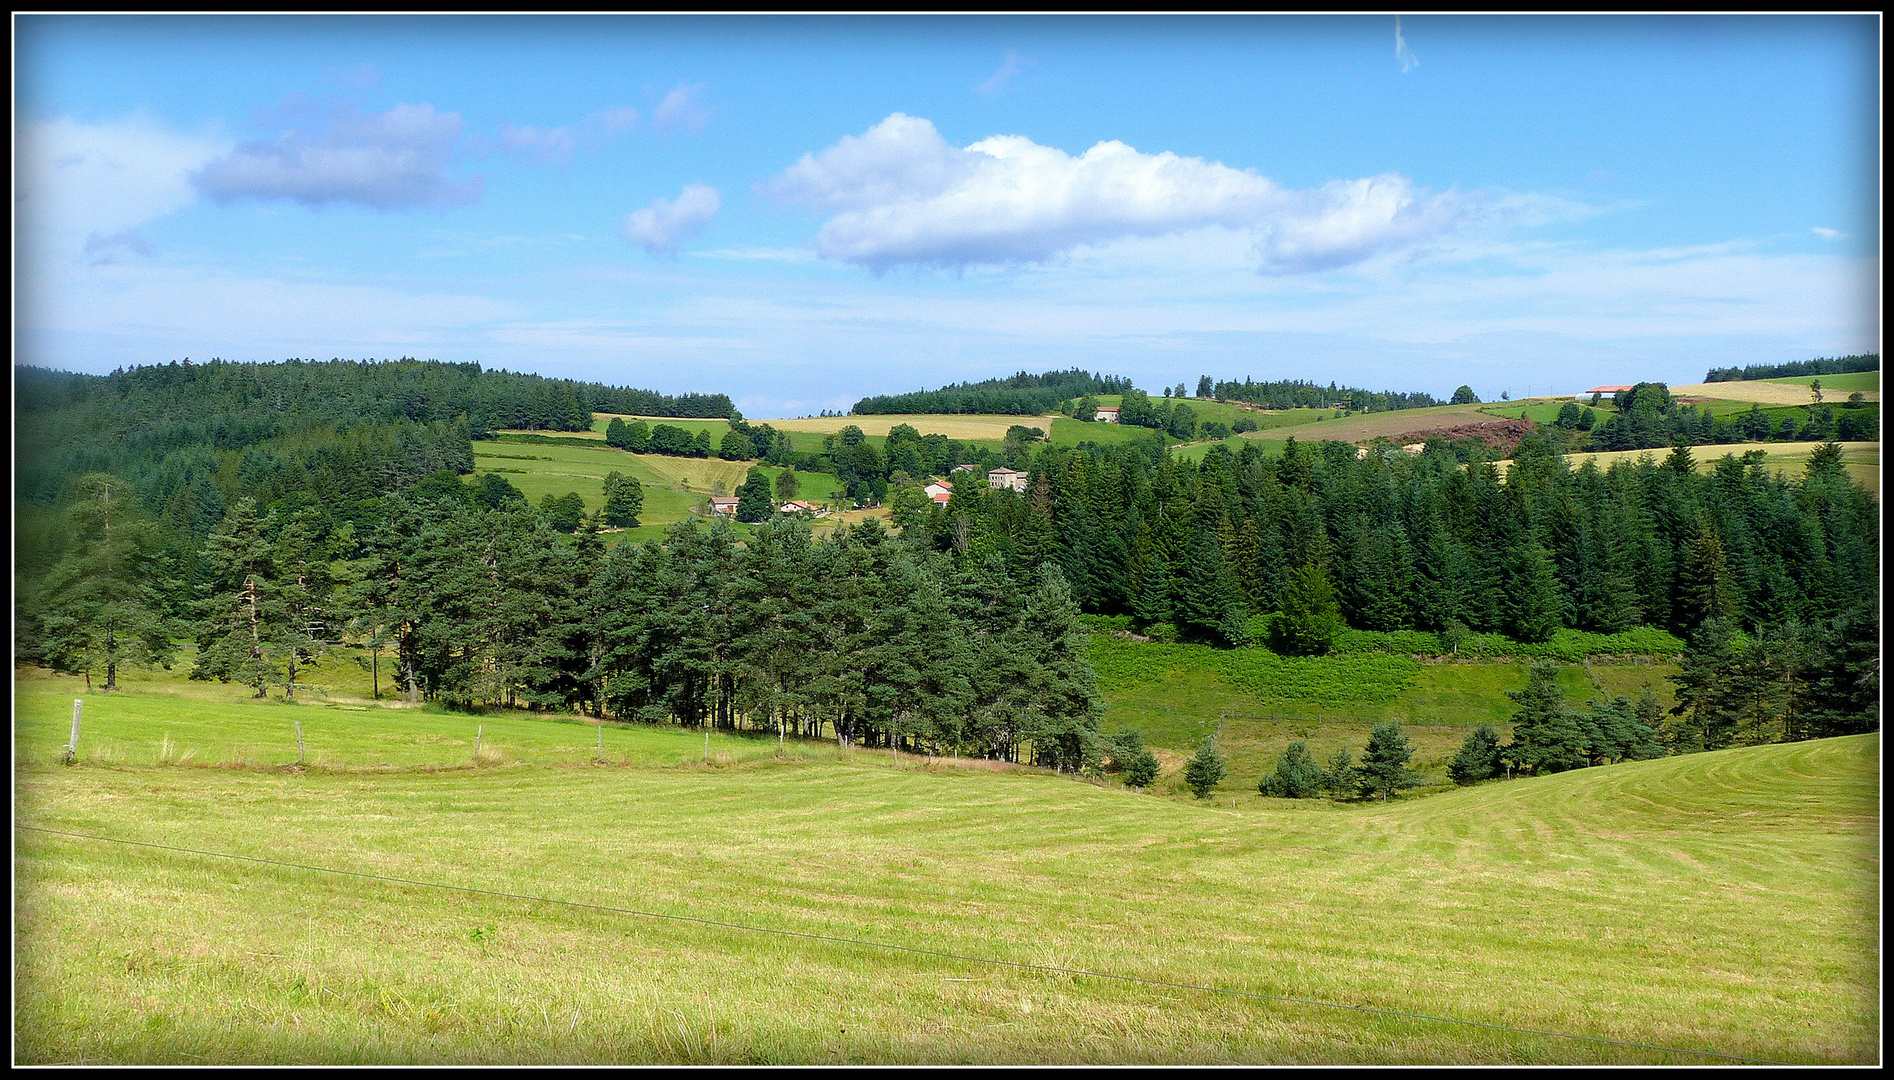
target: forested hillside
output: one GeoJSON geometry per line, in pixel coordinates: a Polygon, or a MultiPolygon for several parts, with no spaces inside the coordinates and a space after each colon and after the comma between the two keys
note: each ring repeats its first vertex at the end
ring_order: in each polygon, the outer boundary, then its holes
{"type": "Polygon", "coordinates": [[[1089,394],[1119,394],[1131,388],[1130,379],[1096,374],[1076,369],[1032,375],[1022,371],[1010,377],[991,379],[975,383],[953,384],[933,391],[866,397],[856,403],[850,411],[856,415],[958,413],[1039,415],[1056,412],[1063,401],[1089,394]]]}
{"type": "MultiPolygon", "coordinates": [[[[1688,640],[1678,695],[1691,746],[1871,729],[1878,724],[1878,507],[1828,444],[1794,478],[1777,477],[1752,458],[1699,462],[1685,446],[1663,458],[1568,469],[1558,432],[1527,437],[1505,472],[1444,442],[1412,455],[1391,446],[1243,440],[1185,461],[1153,433],[1130,443],[1059,445],[1008,438],[1004,458],[1027,469],[1023,491],[987,485],[983,466],[961,473],[944,505],[918,489],[970,448],[900,425],[878,444],[848,427],[797,465],[826,464],[851,497],[876,501],[891,487],[892,534],[871,519],[817,543],[803,522],[776,518],[769,480],[755,469],[740,491],[741,527],[687,521],[663,539],[604,550],[601,517],[531,506],[496,474],[466,484],[469,426],[416,396],[391,416],[389,396],[364,393],[359,413],[322,399],[298,364],[253,379],[230,364],[193,395],[196,372],[179,366],[97,381],[48,376],[21,417],[22,446],[50,445],[67,455],[21,488],[16,627],[20,658],[110,678],[118,666],[166,662],[180,638],[196,640],[195,673],[293,693],[297,673],[343,640],[387,650],[412,693],[452,704],[522,704],[693,724],[772,725],[1001,757],[1021,751],[1061,768],[1096,760],[1098,714],[1078,614],[1110,616],[1141,638],[1314,656],[1335,649],[1347,627],[1386,635],[1390,648],[1448,653],[1477,633],[1533,644],[1573,629],[1628,644],[1644,626],[1688,640]]],[[[725,437],[733,459],[783,450],[776,432],[743,424],[725,437]]],[[[494,385],[540,391],[546,384],[511,376],[494,385]]],[[[395,369],[425,386],[431,369],[395,369]]]]}
{"type": "Polygon", "coordinates": [[[1358,388],[1338,386],[1334,381],[1324,387],[1304,380],[1291,380],[1256,382],[1246,378],[1241,383],[1231,380],[1214,382],[1212,396],[1222,400],[1241,401],[1272,409],[1338,407],[1351,410],[1376,411],[1430,407],[1444,403],[1425,392],[1370,391],[1358,388]]]}

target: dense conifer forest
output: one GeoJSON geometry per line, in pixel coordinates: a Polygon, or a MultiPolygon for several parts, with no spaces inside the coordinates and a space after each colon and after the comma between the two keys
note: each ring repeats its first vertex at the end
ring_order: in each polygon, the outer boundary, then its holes
{"type": "Polygon", "coordinates": [[[1025,372],[979,382],[954,384],[932,391],[864,397],[851,409],[853,415],[914,414],[993,414],[1038,415],[1056,412],[1063,401],[1089,394],[1119,394],[1131,388],[1130,379],[1091,373],[1076,368],[1033,375],[1025,372]]]}

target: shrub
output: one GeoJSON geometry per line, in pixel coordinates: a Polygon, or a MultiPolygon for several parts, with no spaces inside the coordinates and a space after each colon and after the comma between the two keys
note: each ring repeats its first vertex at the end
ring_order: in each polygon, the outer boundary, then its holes
{"type": "Polygon", "coordinates": [[[1125,770],[1124,782],[1129,788],[1148,788],[1157,778],[1159,770],[1159,762],[1149,750],[1140,750],[1130,761],[1125,770]]]}

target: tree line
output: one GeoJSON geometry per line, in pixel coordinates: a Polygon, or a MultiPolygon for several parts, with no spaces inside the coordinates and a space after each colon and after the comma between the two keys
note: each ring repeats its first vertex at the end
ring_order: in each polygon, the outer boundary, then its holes
{"type": "Polygon", "coordinates": [[[767,520],[740,545],[726,523],[686,521],[660,541],[622,544],[607,553],[594,529],[564,535],[521,501],[488,506],[427,484],[393,495],[382,526],[359,539],[318,544],[303,517],[263,512],[248,498],[233,503],[198,553],[207,571],[187,593],[170,577],[158,531],[118,479],[98,474],[71,513],[85,539],[24,597],[20,655],[68,671],[99,672],[110,690],[124,667],[171,663],[177,637],[196,638],[192,675],[295,696],[345,639],[369,650],[378,694],[383,670],[394,693],[451,704],[582,710],[597,716],[812,737],[934,754],[991,757],[1075,770],[1100,760],[1099,705],[1077,605],[1055,564],[1020,578],[997,559],[968,561],[913,546],[870,519],[818,543],[797,519],[767,520]]]}
{"type": "Polygon", "coordinates": [[[1354,411],[1382,411],[1428,407],[1443,403],[1426,392],[1371,391],[1330,383],[1326,388],[1305,380],[1254,381],[1246,377],[1241,383],[1231,380],[1216,381],[1208,395],[1223,400],[1248,402],[1269,409],[1338,407],[1354,411]]]}
{"type": "Polygon", "coordinates": [[[1038,415],[1056,412],[1064,401],[1088,394],[1120,394],[1132,388],[1128,378],[1092,373],[1075,368],[1064,371],[1052,371],[1037,375],[1021,372],[1009,377],[946,386],[936,390],[864,397],[852,407],[852,415],[912,414],[993,414],[1038,415]]]}
{"type": "Polygon", "coordinates": [[[1614,412],[1599,422],[1575,401],[1565,404],[1554,424],[1558,428],[1591,432],[1585,448],[1600,451],[1655,449],[1682,443],[1693,445],[1724,444],[1753,441],[1872,441],[1878,439],[1878,405],[1866,403],[1858,393],[1839,403],[1812,402],[1812,406],[1765,409],[1755,403],[1745,412],[1715,416],[1710,409],[1677,402],[1664,383],[1644,382],[1613,395],[1614,412]]]}
{"type": "Polygon", "coordinates": [[[1879,357],[1875,352],[1831,358],[1818,358],[1805,361],[1770,364],[1753,364],[1742,367],[1710,368],[1705,377],[1705,382],[1738,381],[1879,371],[1879,357]]]}

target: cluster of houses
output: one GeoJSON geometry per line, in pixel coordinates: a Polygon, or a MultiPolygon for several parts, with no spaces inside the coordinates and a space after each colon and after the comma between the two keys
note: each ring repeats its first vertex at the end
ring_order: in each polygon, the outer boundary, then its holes
{"type": "MultiPolygon", "coordinates": [[[[793,514],[809,517],[826,517],[831,511],[826,507],[804,500],[790,500],[777,504],[777,509],[780,513],[793,514]]],[[[739,499],[734,496],[712,496],[709,500],[710,511],[716,516],[735,518],[739,499]]]]}

